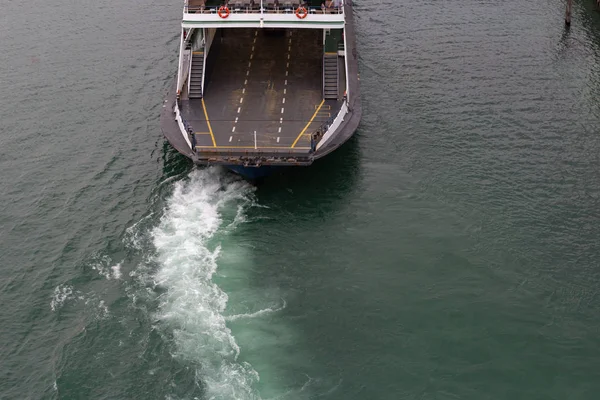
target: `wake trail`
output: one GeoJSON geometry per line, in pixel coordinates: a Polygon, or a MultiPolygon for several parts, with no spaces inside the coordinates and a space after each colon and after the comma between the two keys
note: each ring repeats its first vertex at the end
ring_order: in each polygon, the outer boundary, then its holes
{"type": "Polygon", "coordinates": [[[203,387],[207,399],[260,399],[254,385],[259,379],[258,374],[249,363],[237,361],[240,350],[226,322],[224,314],[228,299],[227,294],[211,280],[217,269],[221,247],[219,243],[243,221],[246,210],[253,204],[252,196],[253,187],[247,183],[236,179],[216,168],[193,170],[187,180],[175,182],[171,196],[167,199],[165,209],[159,224],[151,232],[151,239],[156,250],[156,261],[159,267],[152,277],[156,284],[164,293],[159,297],[158,320],[172,332],[177,357],[197,366],[196,374],[199,386],[203,387]]]}

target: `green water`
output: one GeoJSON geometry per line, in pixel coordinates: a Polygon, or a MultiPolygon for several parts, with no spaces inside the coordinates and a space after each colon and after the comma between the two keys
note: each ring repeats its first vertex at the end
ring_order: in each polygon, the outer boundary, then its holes
{"type": "Polygon", "coordinates": [[[563,1],[357,1],[356,10],[364,116],[358,133],[347,145],[309,168],[284,172],[255,187],[218,168],[197,169],[162,141],[158,120],[162,98],[175,73],[181,5],[161,0],[99,3],[34,0],[26,5],[5,0],[0,15],[0,171],[0,268],[0,399],[597,399],[600,386],[600,19],[591,1],[576,1],[571,31],[563,30],[563,1]]]}

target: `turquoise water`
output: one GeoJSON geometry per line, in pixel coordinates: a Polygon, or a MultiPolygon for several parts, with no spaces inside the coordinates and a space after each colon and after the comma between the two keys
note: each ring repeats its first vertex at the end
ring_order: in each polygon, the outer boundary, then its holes
{"type": "Polygon", "coordinates": [[[359,132],[346,146],[309,168],[284,172],[255,187],[218,168],[197,169],[162,141],[158,119],[162,98],[176,70],[180,6],[168,2],[52,3],[35,0],[27,6],[43,16],[34,30],[31,15],[21,3],[4,2],[0,16],[0,89],[1,170],[0,251],[0,398],[17,399],[595,399],[600,388],[600,245],[600,100],[600,19],[591,2],[577,1],[571,31],[563,30],[564,2],[481,1],[425,2],[360,1],[356,6],[364,116],[359,132]]]}

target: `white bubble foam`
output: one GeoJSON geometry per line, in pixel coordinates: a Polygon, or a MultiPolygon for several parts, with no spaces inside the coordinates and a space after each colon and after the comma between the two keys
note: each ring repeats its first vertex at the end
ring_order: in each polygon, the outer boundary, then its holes
{"type": "Polygon", "coordinates": [[[53,297],[50,303],[51,311],[55,311],[62,307],[66,300],[72,297],[73,293],[73,288],[68,285],[60,285],[55,288],[53,297]]]}
{"type": "Polygon", "coordinates": [[[50,307],[53,312],[55,312],[64,307],[67,302],[73,305],[82,304],[87,307],[90,307],[92,314],[98,319],[106,319],[110,315],[108,307],[105,303],[105,301],[100,299],[94,292],[84,294],[78,290],[73,289],[73,287],[67,284],[64,284],[56,286],[50,303],[50,307]]]}
{"type": "Polygon", "coordinates": [[[120,279],[122,275],[121,270],[121,263],[117,263],[117,264],[111,267],[112,273],[112,277],[115,279],[120,279]]]}
{"type": "Polygon", "coordinates": [[[119,280],[122,276],[121,269],[122,261],[114,265],[110,266],[114,261],[107,255],[95,255],[89,265],[94,270],[101,276],[109,280],[114,279],[119,280]]]}
{"type": "Polygon", "coordinates": [[[244,210],[252,203],[250,196],[253,188],[245,182],[234,179],[216,168],[192,171],[188,180],[175,183],[173,191],[159,225],[152,232],[153,242],[157,252],[156,260],[160,266],[154,275],[155,282],[164,292],[159,298],[159,308],[158,319],[171,330],[176,346],[175,356],[200,366],[197,371],[198,380],[206,390],[206,399],[256,399],[260,398],[253,385],[260,379],[250,364],[238,361],[239,349],[223,315],[228,299],[227,295],[211,280],[217,268],[220,246],[216,242],[221,239],[243,219],[244,210]]]}
{"type": "Polygon", "coordinates": [[[99,256],[94,258],[90,263],[90,267],[94,270],[100,275],[109,280],[111,279],[111,272],[108,266],[112,261],[109,256],[105,255],[99,256]]]}
{"type": "Polygon", "coordinates": [[[154,213],[150,212],[134,224],[126,229],[124,237],[124,243],[126,247],[138,251],[143,249],[145,244],[147,240],[147,229],[144,229],[146,223],[150,222],[152,217],[153,217],[154,213]]]}
{"type": "Polygon", "coordinates": [[[283,310],[286,306],[286,303],[284,299],[282,306],[275,308],[267,308],[251,313],[238,314],[224,317],[228,321],[235,321],[241,319],[249,319],[258,317],[283,310]]]}

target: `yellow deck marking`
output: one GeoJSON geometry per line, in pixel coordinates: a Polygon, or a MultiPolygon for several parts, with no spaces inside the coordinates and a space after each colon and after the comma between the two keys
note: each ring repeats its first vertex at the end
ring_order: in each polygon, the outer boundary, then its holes
{"type": "Polygon", "coordinates": [[[205,54],[202,52],[193,52],[193,54],[197,55],[198,54],[205,54]]]}
{"type": "Polygon", "coordinates": [[[211,138],[212,139],[213,147],[216,147],[216,143],[214,135],[212,129],[207,112],[207,111],[204,100],[202,97],[202,104],[205,117],[211,138]]]}
{"type": "MultiPolygon", "coordinates": [[[[326,104],[328,105],[323,105],[322,108],[323,111],[330,110],[331,110],[331,105],[330,105],[326,104]]],[[[318,105],[314,105],[314,109],[316,109],[320,106],[318,105]]]]}
{"type": "MultiPolygon", "coordinates": [[[[217,146],[218,149],[242,149],[255,150],[253,146],[251,145],[249,146],[217,146]]],[[[258,150],[265,149],[285,149],[288,147],[282,146],[258,146],[257,148],[258,150]]],[[[213,146],[203,146],[197,145],[196,148],[199,149],[212,149],[215,147],[213,146]]],[[[296,147],[296,149],[303,150],[307,150],[311,148],[309,147],[296,147]]]]}
{"type": "Polygon", "coordinates": [[[295,147],[297,143],[312,123],[319,112],[325,101],[325,99],[324,98],[308,123],[301,132],[293,143],[291,147],[291,149],[295,147]]]}

